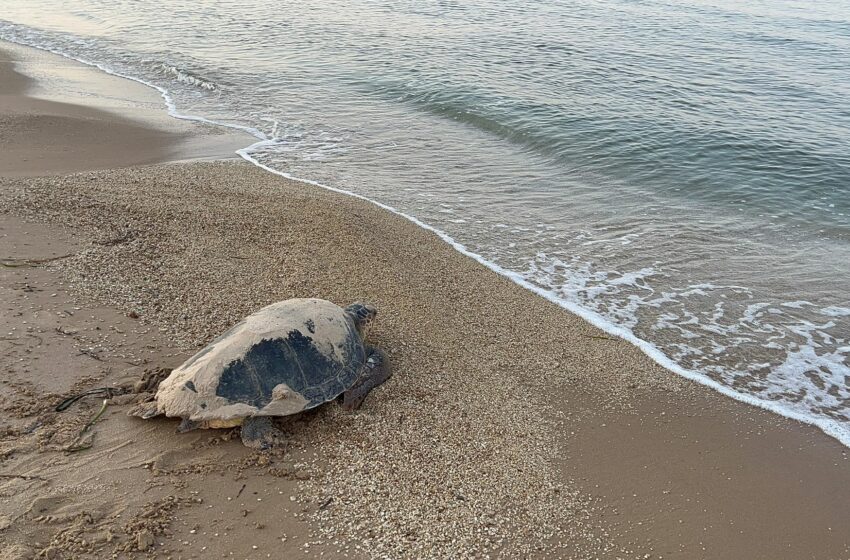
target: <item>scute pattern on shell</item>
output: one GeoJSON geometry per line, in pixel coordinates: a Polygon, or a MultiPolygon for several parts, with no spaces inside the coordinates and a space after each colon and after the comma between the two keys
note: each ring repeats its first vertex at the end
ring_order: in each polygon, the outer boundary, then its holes
{"type": "Polygon", "coordinates": [[[317,406],[335,398],[349,388],[357,379],[366,359],[363,341],[353,322],[343,309],[328,301],[317,299],[292,299],[270,305],[247,317],[177,368],[160,386],[157,396],[158,409],[164,414],[203,421],[224,420],[257,415],[274,416],[291,414],[317,406]]]}
{"type": "MultiPolygon", "coordinates": [[[[332,356],[327,356],[318,350],[311,337],[298,330],[291,330],[286,337],[265,339],[251,347],[244,357],[229,363],[222,373],[216,391],[217,395],[232,401],[249,403],[261,409],[272,401],[274,388],[284,383],[292,391],[304,397],[310,403],[305,408],[311,408],[333,399],[348,389],[357,379],[358,371],[346,365],[341,366],[332,356]]],[[[348,354],[356,354],[356,348],[351,348],[348,354]]],[[[342,363],[347,364],[350,360],[343,358],[342,363]]]]}

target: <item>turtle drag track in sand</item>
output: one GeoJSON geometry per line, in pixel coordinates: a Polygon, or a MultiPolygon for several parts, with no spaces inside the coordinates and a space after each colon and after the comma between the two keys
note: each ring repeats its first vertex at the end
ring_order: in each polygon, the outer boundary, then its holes
{"type": "Polygon", "coordinates": [[[0,365],[5,373],[0,384],[0,558],[11,560],[38,558],[199,557],[216,551],[218,557],[234,552],[242,557],[266,558],[270,550],[303,559],[299,546],[308,538],[309,527],[298,519],[306,506],[288,499],[297,493],[297,482],[312,475],[303,450],[292,448],[286,458],[257,457],[243,451],[241,443],[229,444],[232,433],[223,431],[198,436],[176,437],[173,422],[148,423],[125,416],[126,406],[110,405],[82,442],[77,434],[101,407],[101,398],[85,397],[60,414],[53,409],[64,396],[94,387],[130,384],[158,364],[179,364],[187,354],[173,348],[157,329],[117,311],[70,294],[59,270],[44,268],[43,260],[55,261],[81,250],[64,229],[21,221],[4,214],[0,234],[5,266],[0,266],[0,365]]]}

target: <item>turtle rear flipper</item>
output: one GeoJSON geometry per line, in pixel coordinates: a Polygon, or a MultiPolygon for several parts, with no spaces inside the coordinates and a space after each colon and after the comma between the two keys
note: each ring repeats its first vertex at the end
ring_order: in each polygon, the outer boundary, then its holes
{"type": "Polygon", "coordinates": [[[139,403],[127,412],[128,416],[135,416],[147,419],[160,415],[161,413],[158,409],[156,401],[152,399],[153,395],[150,394],[151,399],[139,403]]]}
{"type": "Polygon", "coordinates": [[[133,385],[131,389],[133,393],[146,393],[144,392],[156,393],[160,383],[170,375],[172,369],[159,367],[158,368],[146,369],[141,377],[133,385]]]}
{"type": "Polygon", "coordinates": [[[245,446],[253,449],[262,450],[268,450],[280,444],[284,438],[284,434],[275,426],[271,417],[265,416],[255,416],[244,419],[241,429],[241,438],[245,446]]]}

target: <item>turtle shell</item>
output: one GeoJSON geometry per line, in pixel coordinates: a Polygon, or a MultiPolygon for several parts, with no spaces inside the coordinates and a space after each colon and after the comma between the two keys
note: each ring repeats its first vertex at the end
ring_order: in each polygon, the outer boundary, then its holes
{"type": "Polygon", "coordinates": [[[158,411],[168,416],[188,418],[194,421],[224,421],[253,416],[283,416],[309,409],[334,399],[352,386],[359,376],[366,359],[364,343],[351,318],[342,308],[328,301],[319,299],[292,299],[270,305],[245,318],[173,371],[160,385],[156,395],[158,411]]]}

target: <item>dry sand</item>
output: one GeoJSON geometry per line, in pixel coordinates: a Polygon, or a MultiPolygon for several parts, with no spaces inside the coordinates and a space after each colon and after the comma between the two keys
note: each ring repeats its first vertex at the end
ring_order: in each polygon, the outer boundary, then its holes
{"type": "MultiPolygon", "coordinates": [[[[242,163],[222,162],[167,165],[25,178],[12,161],[0,159],[0,258],[0,364],[7,373],[0,383],[0,557],[86,558],[121,557],[226,558],[484,558],[849,558],[850,472],[845,449],[816,430],[721,397],[660,368],[633,347],[600,331],[454,251],[433,235],[368,203],[274,176],[242,163]],[[390,355],[396,375],[352,415],[333,405],[286,421],[287,450],[259,455],[242,447],[234,430],[176,434],[173,420],[142,421],[124,416],[125,406],[115,403],[80,443],[75,436],[101,406],[93,397],[59,414],[51,409],[62,397],[82,388],[119,385],[151,369],[175,367],[193,350],[249,312],[274,300],[320,296],[344,304],[359,298],[374,302],[381,311],[370,338],[390,355]]],[[[22,150],[37,151],[47,130],[7,136],[22,150]]],[[[97,138],[79,137],[74,169],[82,169],[97,138]]]]}

